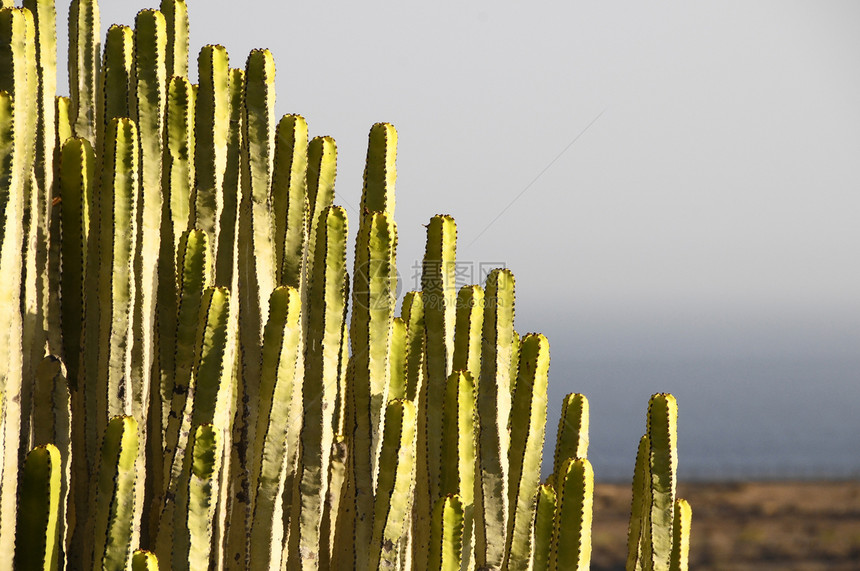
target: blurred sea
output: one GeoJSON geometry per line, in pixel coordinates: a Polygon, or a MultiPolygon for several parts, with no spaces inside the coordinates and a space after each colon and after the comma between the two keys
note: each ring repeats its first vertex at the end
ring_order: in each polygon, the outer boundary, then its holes
{"type": "Polygon", "coordinates": [[[688,481],[860,479],[860,312],[818,310],[799,313],[725,311],[721,313],[679,307],[632,316],[619,313],[607,317],[586,311],[556,314],[517,304],[517,328],[519,332],[542,331],[549,339],[551,351],[547,432],[543,472],[551,470],[551,462],[562,398],[569,392],[583,392],[590,401],[591,415],[589,458],[599,481],[629,482],[632,477],[638,441],[644,432],[648,399],[655,392],[672,392],[678,400],[679,477],[688,481]]]}
{"type": "Polygon", "coordinates": [[[589,456],[597,479],[604,481],[630,481],[639,437],[644,433],[647,402],[653,391],[673,392],[679,403],[679,478],[690,481],[777,479],[837,479],[860,478],[860,357],[853,360],[728,359],[656,360],[581,359],[555,351],[552,355],[544,472],[551,470],[552,453],[563,395],[579,391],[589,398],[591,417],[589,456]]]}

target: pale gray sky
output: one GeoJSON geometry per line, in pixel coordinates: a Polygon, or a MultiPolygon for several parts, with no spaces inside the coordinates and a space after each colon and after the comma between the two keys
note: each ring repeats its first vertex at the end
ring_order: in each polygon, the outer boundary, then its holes
{"type": "MultiPolygon", "coordinates": [[[[368,128],[376,121],[391,121],[399,130],[397,213],[400,236],[399,265],[406,290],[417,286],[412,267],[423,253],[424,224],[435,213],[450,213],[459,222],[459,260],[468,263],[504,262],[518,277],[517,329],[547,331],[552,346],[551,393],[601,390],[594,380],[611,373],[581,365],[586,361],[805,358],[857,359],[860,332],[860,4],[850,1],[494,2],[285,2],[273,0],[190,0],[192,61],[203,43],[224,43],[234,66],[242,66],[250,48],[269,47],[277,60],[278,113],[299,113],[307,117],[312,135],[332,135],[339,147],[338,202],[349,210],[354,231],[368,128]]],[[[651,378],[628,399],[617,384],[612,399],[593,398],[595,444],[620,416],[625,424],[623,459],[632,458],[649,393],[663,389],[651,378]]],[[[146,4],[103,0],[101,24],[133,23],[134,13],[146,4]]],[[[691,393],[680,399],[683,414],[709,415],[709,393],[691,393]]],[[[849,395],[828,391],[833,403],[856,401],[856,389],[849,395]]],[[[830,379],[844,389],[858,382],[841,373],[830,379]]],[[[751,414],[772,400],[765,391],[750,407],[751,414]]],[[[770,414],[789,418],[790,405],[770,414]]],[[[558,403],[550,401],[551,424],[558,403]]]]}

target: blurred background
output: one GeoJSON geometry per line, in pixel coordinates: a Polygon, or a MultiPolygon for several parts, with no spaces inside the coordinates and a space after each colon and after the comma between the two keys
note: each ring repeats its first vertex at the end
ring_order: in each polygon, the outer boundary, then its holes
{"type": "MultiPolygon", "coordinates": [[[[458,271],[463,283],[481,283],[490,268],[506,265],[517,275],[517,330],[545,332],[552,346],[547,444],[551,447],[563,394],[582,391],[591,400],[591,459],[600,482],[629,482],[649,396],[658,391],[674,392],[679,402],[680,479],[684,481],[855,480],[860,476],[860,98],[860,4],[851,1],[559,2],[312,2],[190,0],[192,64],[202,44],[224,43],[234,67],[243,66],[249,49],[268,46],[277,61],[278,114],[301,113],[315,135],[332,135],[339,146],[337,201],[356,219],[368,130],[375,121],[391,121],[399,131],[397,215],[400,239],[398,261],[403,292],[421,287],[417,269],[424,251],[424,225],[434,213],[450,213],[458,221],[458,271]]],[[[102,29],[115,22],[132,24],[138,3],[102,1],[102,29]]]]}

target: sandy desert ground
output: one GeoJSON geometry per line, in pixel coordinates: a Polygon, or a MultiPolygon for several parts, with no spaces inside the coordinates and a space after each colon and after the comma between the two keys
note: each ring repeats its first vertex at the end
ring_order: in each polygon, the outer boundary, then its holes
{"type": "MultiPolygon", "coordinates": [[[[773,570],[824,571],[860,570],[860,481],[846,482],[767,482],[679,484],[678,495],[688,500],[693,509],[690,568],[696,570],[769,571],[773,570]]],[[[597,483],[595,489],[592,570],[623,570],[626,556],[626,540],[631,494],[629,485],[597,483]]]]}

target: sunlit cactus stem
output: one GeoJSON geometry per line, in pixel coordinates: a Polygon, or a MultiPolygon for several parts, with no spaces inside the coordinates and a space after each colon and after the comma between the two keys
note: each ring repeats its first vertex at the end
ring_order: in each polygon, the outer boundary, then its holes
{"type": "Polygon", "coordinates": [[[428,571],[456,571],[461,569],[463,521],[464,515],[462,505],[457,496],[449,494],[440,498],[435,504],[432,515],[429,544],[428,571]]]}
{"type": "Polygon", "coordinates": [[[549,571],[570,570],[587,571],[590,567],[592,544],[591,536],[594,484],[594,475],[590,462],[582,458],[569,458],[561,466],[558,473],[558,505],[555,517],[549,563],[549,571]]]}
{"type": "MultiPolygon", "coordinates": [[[[427,398],[426,411],[441,411],[446,381],[452,370],[456,311],[455,268],[456,234],[456,224],[451,216],[434,216],[427,227],[427,242],[422,270],[422,282],[426,339],[427,398]]],[[[431,501],[439,497],[441,475],[438,448],[431,446],[428,450],[429,489],[431,501]]],[[[427,419],[427,442],[440,442],[442,437],[442,420],[440,414],[428,414],[427,419]]]]}
{"type": "Polygon", "coordinates": [[[677,461],[677,438],[676,434],[677,412],[677,403],[672,395],[661,393],[652,396],[648,410],[649,457],[646,465],[650,505],[645,505],[644,516],[644,526],[643,557],[646,569],[657,571],[668,569],[673,545],[673,534],[677,461]]]}
{"type": "Polygon", "coordinates": [[[443,409],[443,429],[441,445],[441,461],[442,465],[440,489],[442,495],[454,494],[459,496],[463,511],[462,556],[464,570],[471,567],[470,563],[473,559],[472,548],[473,543],[476,449],[475,435],[476,423],[476,389],[473,377],[467,370],[455,370],[448,378],[443,409]]]}
{"type": "Polygon", "coordinates": [[[569,458],[586,458],[589,444],[589,404],[587,399],[584,395],[577,393],[570,393],[563,400],[556,441],[553,470],[557,478],[563,462],[569,458]]]}
{"type": "Polygon", "coordinates": [[[221,443],[221,431],[207,423],[199,426],[195,429],[191,454],[191,468],[188,481],[188,490],[187,527],[175,536],[173,557],[174,565],[182,564],[190,570],[208,570],[214,561],[212,544],[215,516],[219,495],[220,471],[221,461],[224,453],[221,443]]]}
{"type": "Polygon", "coordinates": [[[165,18],[167,43],[166,50],[168,57],[166,63],[166,71],[167,77],[176,76],[188,76],[189,27],[188,10],[185,0],[161,0],[160,9],[165,18]]]}
{"type": "Polygon", "coordinates": [[[303,117],[296,115],[286,115],[279,121],[276,131],[273,171],[272,200],[276,262],[279,284],[300,288],[303,281],[305,260],[304,255],[308,233],[307,228],[309,217],[307,199],[308,135],[308,125],[303,117]]]}
{"type": "Polygon", "coordinates": [[[518,420],[511,423],[511,446],[509,454],[510,470],[509,504],[511,509],[508,522],[508,555],[503,569],[528,569],[532,551],[532,524],[534,517],[535,497],[540,481],[541,454],[545,434],[547,385],[549,361],[549,345],[545,337],[539,334],[524,335],[521,343],[518,377],[511,410],[512,419],[518,420]]]}
{"type": "Polygon", "coordinates": [[[552,545],[552,537],[554,529],[554,520],[557,504],[557,496],[552,486],[542,485],[538,488],[534,527],[534,545],[532,563],[533,569],[549,569],[549,564],[552,545]]]}
{"type": "Polygon", "coordinates": [[[138,429],[137,422],[129,416],[116,416],[109,422],[104,436],[92,518],[92,566],[110,571],[125,571],[132,553],[132,532],[134,525],[134,488],[137,482],[135,466],[138,454],[138,429]]]}
{"type": "Polygon", "coordinates": [[[478,444],[481,490],[476,496],[476,560],[479,565],[502,567],[507,543],[507,525],[509,514],[509,464],[510,434],[508,430],[516,369],[517,351],[519,340],[514,333],[515,279],[509,269],[495,269],[488,275],[485,289],[480,380],[478,384],[478,413],[479,421],[478,444]]]}
{"type": "Polygon", "coordinates": [[[687,571],[689,562],[690,533],[691,527],[692,511],[688,502],[683,499],[677,499],[675,503],[675,510],[673,528],[673,546],[670,561],[670,571],[687,571]]]}
{"type": "MultiPolygon", "coordinates": [[[[36,119],[32,103],[36,98],[35,63],[35,33],[32,15],[27,9],[5,8],[0,11],[0,162],[3,168],[0,184],[0,202],[3,206],[0,263],[3,278],[0,290],[4,302],[0,311],[0,391],[5,395],[3,431],[3,469],[0,490],[0,553],[13,553],[15,537],[17,475],[23,456],[27,451],[26,438],[19,437],[22,431],[26,434],[29,421],[26,414],[29,410],[29,391],[25,391],[24,379],[29,377],[28,364],[24,351],[32,356],[35,346],[27,342],[35,328],[31,319],[28,325],[22,317],[20,306],[28,307],[27,281],[22,284],[22,270],[28,259],[29,243],[26,216],[31,207],[29,192],[34,152],[36,119]]],[[[0,561],[0,569],[11,569],[11,560],[0,561]]]]}
{"type": "Polygon", "coordinates": [[[303,369],[301,350],[301,296],[294,287],[279,287],[273,291],[269,301],[269,319],[264,332],[262,374],[260,381],[261,406],[256,429],[258,436],[257,447],[252,456],[252,486],[255,492],[253,517],[250,542],[251,567],[257,569],[280,568],[283,542],[286,531],[283,526],[284,511],[291,508],[284,505],[285,490],[291,500],[291,490],[285,489],[287,485],[292,486],[295,478],[301,423],[301,385],[303,369]]]}
{"type": "Polygon", "coordinates": [[[98,79],[100,75],[100,12],[97,0],[71,0],[69,16],[69,42],[68,61],[70,96],[70,118],[73,124],[75,136],[94,141],[96,133],[98,79]]]}
{"type": "Polygon", "coordinates": [[[328,207],[321,217],[317,234],[314,270],[309,294],[303,391],[303,419],[301,433],[301,474],[298,483],[299,493],[293,499],[293,516],[296,526],[291,532],[290,541],[296,548],[290,548],[290,557],[301,553],[301,569],[315,569],[319,562],[320,531],[327,489],[331,447],[334,439],[334,427],[331,417],[337,392],[340,358],[348,291],[348,277],[346,271],[346,243],[347,223],[345,210],[339,207],[328,207]]]}
{"type": "Polygon", "coordinates": [[[385,417],[385,427],[380,459],[380,471],[374,510],[373,531],[368,569],[395,568],[400,560],[401,550],[406,549],[407,525],[410,515],[415,477],[416,412],[414,403],[399,398],[388,405],[385,417]]]}

